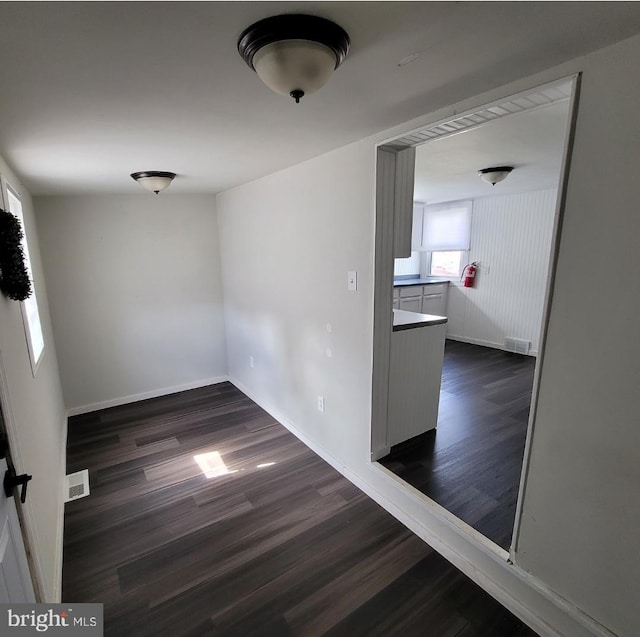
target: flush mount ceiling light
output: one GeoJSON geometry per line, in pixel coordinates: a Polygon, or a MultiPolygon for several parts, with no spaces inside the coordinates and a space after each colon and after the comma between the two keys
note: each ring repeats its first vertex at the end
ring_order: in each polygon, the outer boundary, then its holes
{"type": "Polygon", "coordinates": [[[135,172],[130,175],[133,179],[144,187],[144,188],[157,194],[161,191],[165,190],[169,186],[176,175],[175,173],[163,171],[144,171],[142,172],[135,172]]]}
{"type": "Polygon", "coordinates": [[[510,173],[514,168],[511,166],[501,166],[497,167],[492,167],[478,170],[478,175],[485,181],[493,185],[505,179],[510,173]]]}
{"type": "Polygon", "coordinates": [[[298,104],[302,97],[318,90],[328,81],[332,73],[342,62],[349,51],[350,41],[348,35],[341,27],[326,19],[310,15],[296,14],[286,14],[267,18],[253,24],[243,31],[237,44],[239,54],[249,66],[271,90],[282,95],[290,95],[298,104]]]}

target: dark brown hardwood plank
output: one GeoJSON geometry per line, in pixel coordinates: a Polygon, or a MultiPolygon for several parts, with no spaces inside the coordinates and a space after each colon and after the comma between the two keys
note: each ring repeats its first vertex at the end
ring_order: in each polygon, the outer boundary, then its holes
{"type": "Polygon", "coordinates": [[[229,382],[69,419],[68,470],[90,468],[91,496],[66,504],[62,599],[69,602],[101,602],[105,604],[105,636],[276,637],[334,635],[364,636],[375,635],[485,636],[534,635],[525,626],[312,452],[229,382]],[[229,473],[206,478],[193,456],[214,451],[229,473]]]}
{"type": "Polygon", "coordinates": [[[532,390],[535,359],[490,348],[447,340],[445,350],[437,429],[395,446],[389,455],[380,461],[383,465],[493,541],[508,551],[511,542],[532,390]]]}

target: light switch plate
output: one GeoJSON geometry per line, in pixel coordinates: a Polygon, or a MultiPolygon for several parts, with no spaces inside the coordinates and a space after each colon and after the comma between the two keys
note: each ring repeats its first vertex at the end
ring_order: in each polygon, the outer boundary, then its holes
{"type": "Polygon", "coordinates": [[[347,280],[348,278],[348,290],[351,291],[357,291],[357,272],[355,271],[350,271],[349,270],[347,280]]]}

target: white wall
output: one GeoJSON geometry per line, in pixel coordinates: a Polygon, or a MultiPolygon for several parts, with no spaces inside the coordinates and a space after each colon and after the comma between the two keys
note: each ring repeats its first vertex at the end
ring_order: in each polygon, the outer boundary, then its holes
{"type": "Polygon", "coordinates": [[[463,288],[459,281],[453,281],[449,287],[447,336],[454,339],[503,349],[505,336],[531,341],[531,355],[538,352],[557,194],[556,188],[534,192],[481,198],[474,200],[469,261],[479,261],[479,268],[474,288],[463,288]]]}
{"type": "Polygon", "coordinates": [[[640,527],[639,473],[640,341],[633,336],[640,307],[633,283],[640,276],[638,256],[637,172],[640,167],[637,110],[640,88],[633,80],[640,61],[640,36],[626,42],[421,118],[410,123],[218,196],[230,376],[235,382],[422,537],[544,635],[605,635],[600,623],[627,637],[640,635],[637,594],[640,569],[636,530],[640,527]],[[583,91],[550,329],[549,348],[542,367],[542,383],[519,546],[512,565],[456,527],[437,507],[429,507],[369,461],[371,402],[375,142],[577,71],[583,71],[583,91]],[[346,292],[346,271],[359,271],[359,292],[346,292]],[[315,408],[316,393],[325,395],[326,411],[322,416],[315,408]],[[594,282],[600,295],[602,312],[594,304],[594,282]],[[286,265],[297,260],[302,264],[295,271],[286,265]],[[256,368],[249,367],[249,355],[255,356],[256,368]],[[245,267],[255,278],[240,274],[245,267]]]}
{"type": "Polygon", "coordinates": [[[366,455],[368,440],[368,404],[370,400],[370,367],[371,331],[368,318],[372,311],[372,262],[373,148],[358,144],[217,196],[220,228],[229,375],[260,401],[274,406],[294,422],[304,423],[304,430],[322,445],[333,448],[337,442],[354,463],[366,455]],[[359,293],[347,291],[347,271],[357,270],[359,293]],[[321,414],[317,409],[317,395],[325,396],[326,413],[321,414]],[[249,357],[254,356],[255,368],[250,368],[249,357]],[[329,177],[329,183],[317,178],[321,175],[329,177]]]}
{"type": "Polygon", "coordinates": [[[619,635],[633,637],[640,635],[640,340],[637,336],[640,308],[640,215],[638,211],[640,163],[640,84],[636,81],[640,55],[640,36],[594,55],[585,67],[557,271],[524,506],[524,513],[518,551],[518,562],[619,635]]]}
{"type": "Polygon", "coordinates": [[[35,201],[44,264],[51,302],[51,312],[58,350],[62,383],[66,404],[72,414],[211,383],[227,376],[216,212],[214,196],[141,195],[133,196],[100,196],[44,197],[35,201]]]}
{"type": "Polygon", "coordinates": [[[35,574],[43,599],[48,602],[59,601],[61,593],[63,512],[62,489],[66,466],[66,416],[61,389],[54,341],[51,326],[47,296],[40,255],[38,234],[30,195],[7,165],[0,158],[0,173],[20,195],[34,279],[34,285],[42,323],[45,347],[35,378],[32,373],[19,303],[0,296],[0,376],[3,408],[8,427],[12,457],[18,473],[28,472],[34,476],[28,487],[26,503],[23,508],[27,533],[35,567],[35,574]]]}

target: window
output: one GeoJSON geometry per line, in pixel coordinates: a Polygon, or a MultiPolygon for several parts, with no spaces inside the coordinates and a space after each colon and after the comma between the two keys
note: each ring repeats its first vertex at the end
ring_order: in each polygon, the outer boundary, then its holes
{"type": "Polygon", "coordinates": [[[430,257],[429,275],[433,276],[454,277],[460,276],[462,267],[464,266],[463,258],[467,255],[466,251],[432,251],[430,257]]]}
{"type": "Polygon", "coordinates": [[[439,276],[453,278],[460,276],[462,269],[467,261],[470,246],[472,201],[458,201],[439,204],[426,205],[424,209],[423,222],[422,248],[428,253],[426,259],[426,272],[431,276],[439,276]]]}
{"type": "Polygon", "coordinates": [[[20,304],[21,306],[24,325],[31,364],[33,374],[35,374],[44,349],[44,341],[36,297],[35,289],[24,221],[21,202],[18,194],[7,186],[6,191],[9,211],[20,220],[23,231],[23,236],[22,245],[25,258],[25,263],[32,286],[32,293],[30,297],[20,304]]]}

